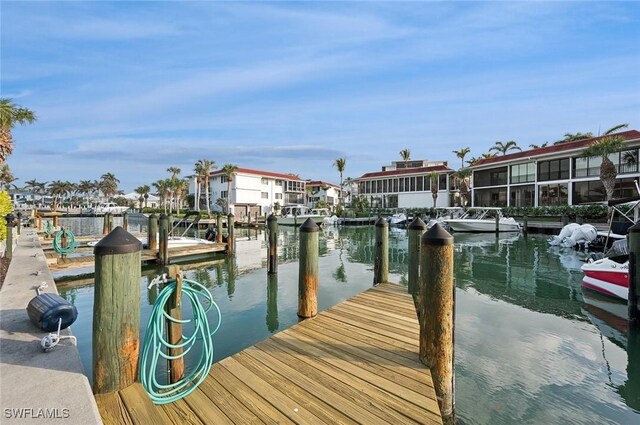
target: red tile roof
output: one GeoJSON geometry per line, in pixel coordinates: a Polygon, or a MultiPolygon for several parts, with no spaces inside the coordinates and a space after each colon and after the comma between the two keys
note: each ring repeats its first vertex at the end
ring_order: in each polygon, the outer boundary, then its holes
{"type": "Polygon", "coordinates": [[[436,172],[451,172],[455,171],[446,166],[442,165],[436,166],[411,168],[391,170],[385,171],[365,173],[360,177],[356,180],[378,177],[385,177],[392,176],[408,174],[407,175],[413,174],[436,172]]]}
{"type": "MultiPolygon", "coordinates": [[[[246,168],[238,167],[236,173],[249,174],[258,175],[266,177],[273,177],[281,179],[294,180],[301,180],[298,175],[291,173],[287,174],[281,173],[277,173],[268,171],[264,171],[246,168]]],[[[223,171],[221,169],[216,171],[211,172],[210,176],[224,175],[223,171]]]]}
{"type": "MultiPolygon", "coordinates": [[[[523,158],[535,157],[545,155],[584,148],[591,144],[608,136],[600,136],[572,142],[561,143],[556,145],[547,146],[509,154],[494,157],[480,160],[473,164],[472,168],[478,166],[491,164],[523,158]]],[[[640,131],[633,130],[613,134],[626,140],[640,139],[640,131]]]]}
{"type": "Polygon", "coordinates": [[[306,184],[306,186],[313,186],[311,187],[318,186],[329,186],[337,188],[341,187],[340,186],[332,183],[321,181],[308,181],[306,184]]]}

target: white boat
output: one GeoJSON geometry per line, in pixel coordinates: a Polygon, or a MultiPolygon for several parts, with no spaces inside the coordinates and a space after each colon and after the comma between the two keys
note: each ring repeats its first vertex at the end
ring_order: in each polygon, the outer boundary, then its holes
{"type": "Polygon", "coordinates": [[[282,208],[281,215],[277,219],[278,225],[302,225],[309,217],[318,225],[322,224],[325,217],[324,215],[317,214],[313,214],[309,208],[303,205],[289,205],[282,208]]]}
{"type": "Polygon", "coordinates": [[[462,217],[453,219],[449,218],[443,219],[443,222],[449,226],[452,231],[459,232],[496,232],[496,216],[498,217],[499,223],[499,232],[515,232],[520,231],[521,227],[519,223],[511,217],[503,217],[501,208],[495,207],[469,207],[462,217]]]}
{"type": "Polygon", "coordinates": [[[312,208],[309,212],[313,215],[318,215],[323,216],[322,225],[325,226],[333,226],[338,225],[339,221],[338,217],[334,214],[333,216],[328,208],[312,208]]]}
{"type": "Polygon", "coordinates": [[[465,210],[461,207],[439,207],[435,209],[436,216],[434,218],[430,218],[427,223],[427,230],[437,223],[445,227],[449,226],[443,221],[446,219],[457,219],[463,217],[465,210]]]}
{"type": "MultiPolygon", "coordinates": [[[[168,249],[175,248],[189,247],[199,245],[214,245],[216,241],[209,241],[205,239],[191,237],[179,236],[170,236],[168,239],[168,249]]],[[[142,244],[144,248],[148,247],[148,237],[136,237],[142,244]]],[[[91,241],[86,244],[89,246],[95,246],[99,241],[91,241]]],[[[159,235],[156,235],[157,240],[159,240],[159,235]]]]}
{"type": "Polygon", "coordinates": [[[407,224],[407,216],[404,210],[399,210],[388,218],[388,224],[391,226],[403,226],[407,224]]]}
{"type": "Polygon", "coordinates": [[[100,204],[94,208],[93,212],[97,215],[103,215],[107,213],[116,214],[122,214],[130,208],[126,206],[118,206],[116,203],[110,202],[108,203],[104,203],[100,204]]]}
{"type": "Polygon", "coordinates": [[[598,260],[585,263],[581,268],[584,274],[582,286],[589,289],[602,293],[606,295],[628,300],[629,270],[628,260],[623,263],[617,262],[610,258],[603,258],[598,260]]]}

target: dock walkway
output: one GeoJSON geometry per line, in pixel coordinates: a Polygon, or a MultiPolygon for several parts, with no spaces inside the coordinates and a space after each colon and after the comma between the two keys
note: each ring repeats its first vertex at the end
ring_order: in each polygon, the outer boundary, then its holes
{"type": "Polygon", "coordinates": [[[119,392],[95,396],[104,424],[245,424],[249,423],[368,424],[442,423],[430,372],[418,359],[418,324],[412,299],[400,285],[384,284],[368,290],[319,314],[213,365],[210,375],[193,393],[178,402],[160,406],[153,405],[139,382],[119,392]]]}

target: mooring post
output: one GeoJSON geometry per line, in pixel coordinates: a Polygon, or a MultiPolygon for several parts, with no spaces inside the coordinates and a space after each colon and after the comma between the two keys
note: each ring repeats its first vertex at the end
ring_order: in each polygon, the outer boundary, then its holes
{"type": "Polygon", "coordinates": [[[632,327],[640,327],[640,276],[638,272],[640,268],[639,266],[640,258],[640,221],[628,229],[629,266],[628,310],[629,322],[632,327]]]}
{"type": "MultiPolygon", "coordinates": [[[[179,266],[175,265],[168,266],[168,273],[169,277],[176,280],[176,290],[169,300],[166,307],[166,313],[174,319],[181,320],[181,305],[182,275],[179,266]]],[[[173,383],[177,382],[184,377],[184,357],[180,357],[173,359],[168,359],[168,371],[169,369],[168,379],[169,383],[173,383]]],[[[182,341],[182,324],[167,319],[167,335],[168,343],[172,345],[179,345],[182,341]]],[[[168,355],[172,357],[180,356],[183,352],[183,348],[168,348],[168,355]]]]}
{"type": "Polygon", "coordinates": [[[496,214],[495,221],[495,231],[496,235],[498,235],[500,230],[500,226],[499,228],[500,223],[500,221],[499,223],[500,218],[498,214],[496,214]]]}
{"type": "Polygon", "coordinates": [[[277,300],[278,288],[278,278],[277,274],[267,274],[267,308],[266,321],[267,329],[272,333],[279,329],[278,310],[277,300]]]}
{"type": "Polygon", "coordinates": [[[234,234],[234,215],[230,212],[227,217],[227,227],[228,231],[227,242],[227,253],[229,254],[233,254],[235,246],[234,245],[235,241],[234,234]]]}
{"type": "Polygon", "coordinates": [[[561,221],[563,226],[567,226],[565,225],[569,224],[569,217],[565,214],[564,213],[561,217],[561,221]]]}
{"type": "Polygon", "coordinates": [[[526,212],[525,211],[524,217],[523,228],[523,232],[525,236],[527,235],[528,231],[528,216],[526,212]]]}
{"type": "Polygon", "coordinates": [[[58,227],[58,217],[57,213],[54,212],[53,219],[53,227],[56,228],[58,227]]]}
{"type": "Polygon", "coordinates": [[[170,213],[168,216],[167,221],[168,219],[168,234],[169,236],[173,236],[173,227],[174,219],[172,214],[170,213]]]}
{"type": "Polygon", "coordinates": [[[216,213],[216,221],[217,227],[216,242],[218,243],[222,243],[223,239],[223,232],[222,234],[223,228],[223,221],[222,214],[218,213],[217,215],[216,213]]]}
{"type": "Polygon", "coordinates": [[[438,222],[421,237],[421,245],[420,278],[418,292],[418,319],[420,327],[419,344],[419,357],[422,363],[430,368],[441,412],[445,423],[452,423],[454,402],[453,393],[453,365],[454,297],[455,288],[453,275],[454,257],[454,249],[453,238],[438,222]]]}
{"type": "Polygon", "coordinates": [[[17,234],[19,237],[21,233],[22,221],[22,212],[18,211],[17,214],[17,219],[18,217],[17,224],[17,234]]]}
{"type": "Polygon", "coordinates": [[[123,229],[128,231],[128,217],[129,215],[127,211],[126,211],[124,212],[123,213],[123,223],[122,225],[123,229]]]}
{"type": "Polygon", "coordinates": [[[150,250],[154,250],[158,249],[158,216],[155,214],[150,214],[148,221],[148,241],[147,248],[150,250]]]}
{"type": "Polygon", "coordinates": [[[36,224],[37,232],[42,232],[42,219],[40,215],[36,213],[36,224]]]}
{"type": "Polygon", "coordinates": [[[103,235],[105,235],[109,233],[109,225],[108,221],[109,221],[108,217],[109,213],[105,213],[103,217],[103,235]]]}
{"type": "Polygon", "coordinates": [[[387,221],[381,217],[375,222],[375,247],[374,270],[374,286],[388,281],[388,265],[389,261],[388,242],[389,226],[387,221]]]}
{"type": "Polygon", "coordinates": [[[427,229],[427,225],[417,216],[410,224],[408,227],[408,293],[414,296],[414,300],[417,293],[419,278],[420,254],[421,241],[421,237],[427,229]]]}
{"type": "Polygon", "coordinates": [[[310,217],[299,227],[299,275],[298,308],[298,316],[304,318],[309,318],[317,315],[318,267],[319,243],[319,227],[310,217]]]}
{"type": "Polygon", "coordinates": [[[268,242],[268,251],[267,274],[277,274],[278,263],[277,254],[278,226],[277,219],[272,213],[267,220],[268,242]]]}
{"type": "Polygon", "coordinates": [[[584,224],[584,217],[581,215],[577,215],[576,218],[576,223],[580,225],[584,224]]]}
{"type": "MultiPolygon", "coordinates": [[[[61,240],[60,247],[64,249],[68,247],[68,239],[65,233],[65,231],[64,227],[61,227],[60,231],[61,233],[61,240]]],[[[61,254],[61,258],[66,258],[66,256],[65,254],[61,254]]]]}
{"type": "Polygon", "coordinates": [[[167,215],[161,212],[159,220],[159,235],[158,260],[159,264],[163,265],[167,265],[169,261],[168,254],[168,239],[169,231],[168,226],[169,224],[167,215]]]}
{"type": "Polygon", "coordinates": [[[140,336],[140,300],[141,254],[142,245],[140,241],[120,227],[116,228],[94,246],[95,264],[95,273],[93,319],[93,392],[99,394],[117,391],[134,383],[137,379],[140,336]]]}
{"type": "Polygon", "coordinates": [[[13,245],[13,225],[14,215],[10,213],[5,216],[6,222],[7,222],[6,227],[6,241],[5,258],[12,259],[13,245]]]}

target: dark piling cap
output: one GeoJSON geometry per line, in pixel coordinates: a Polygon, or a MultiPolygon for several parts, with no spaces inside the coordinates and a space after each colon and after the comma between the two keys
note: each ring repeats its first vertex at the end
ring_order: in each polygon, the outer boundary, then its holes
{"type": "Polygon", "coordinates": [[[427,226],[424,222],[420,217],[417,217],[409,224],[408,229],[411,230],[426,230],[427,226]]]}
{"type": "Polygon", "coordinates": [[[156,219],[159,217],[154,213],[153,213],[148,217],[151,219],[156,219]]]}
{"type": "Polygon", "coordinates": [[[380,218],[379,217],[375,223],[375,227],[388,227],[388,221],[381,217],[380,218]]]}
{"type": "Polygon", "coordinates": [[[318,232],[319,230],[319,226],[310,218],[308,218],[299,228],[300,232],[310,233],[313,232],[318,232]]]}
{"type": "Polygon", "coordinates": [[[141,251],[142,249],[142,242],[136,238],[120,226],[118,226],[97,243],[94,248],[94,255],[107,255],[126,254],[141,251]]]}
{"type": "Polygon", "coordinates": [[[229,213],[228,216],[228,217],[232,217],[230,218],[234,217],[234,214],[233,213],[229,213]]]}
{"type": "Polygon", "coordinates": [[[639,221],[629,228],[628,229],[628,233],[636,233],[640,232],[640,221],[639,221]]]}
{"type": "Polygon", "coordinates": [[[10,213],[5,216],[5,220],[7,221],[7,224],[12,225],[15,218],[16,217],[12,214],[14,213],[10,213]]]}
{"type": "Polygon", "coordinates": [[[168,216],[164,213],[160,213],[159,218],[159,220],[167,220],[168,218],[168,216]]]}
{"type": "Polygon", "coordinates": [[[277,221],[277,219],[273,213],[272,213],[268,216],[267,221],[270,222],[277,221]]]}
{"type": "Polygon", "coordinates": [[[426,245],[448,245],[453,244],[454,240],[453,236],[449,233],[438,223],[436,223],[422,236],[421,240],[421,244],[426,245]]]}

